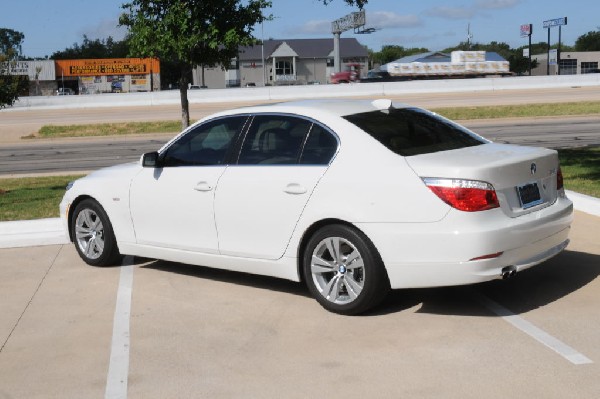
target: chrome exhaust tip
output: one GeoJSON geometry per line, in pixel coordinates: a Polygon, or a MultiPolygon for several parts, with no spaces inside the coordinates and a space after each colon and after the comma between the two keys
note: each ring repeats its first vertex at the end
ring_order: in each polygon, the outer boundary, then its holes
{"type": "Polygon", "coordinates": [[[517,272],[517,270],[515,266],[506,266],[508,267],[504,267],[501,271],[501,275],[503,280],[507,280],[516,276],[517,272]]]}

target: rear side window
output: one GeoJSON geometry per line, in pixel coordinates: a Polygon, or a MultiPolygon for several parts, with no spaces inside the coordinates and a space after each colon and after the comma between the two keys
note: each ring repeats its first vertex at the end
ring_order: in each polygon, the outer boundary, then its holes
{"type": "Polygon", "coordinates": [[[457,149],[486,143],[486,141],[458,125],[423,110],[411,108],[395,109],[362,113],[345,116],[344,118],[366,132],[392,151],[403,156],[410,156],[457,149]]]}
{"type": "Polygon", "coordinates": [[[317,165],[327,165],[331,160],[337,149],[338,143],[336,138],[324,128],[317,124],[313,124],[305,144],[300,161],[301,164],[317,165]]]}
{"type": "Polygon", "coordinates": [[[297,164],[299,159],[303,143],[309,131],[312,124],[309,120],[283,115],[260,115],[255,117],[243,143],[238,162],[241,165],[284,165],[297,164]]]}

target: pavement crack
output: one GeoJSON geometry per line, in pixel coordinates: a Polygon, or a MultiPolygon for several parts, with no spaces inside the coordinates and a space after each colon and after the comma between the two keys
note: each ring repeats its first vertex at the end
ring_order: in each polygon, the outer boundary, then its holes
{"type": "Polygon", "coordinates": [[[26,312],[33,301],[45,280],[55,263],[63,249],[64,245],[61,245],[58,251],[44,275],[35,290],[27,304],[22,312],[5,340],[0,348],[0,354],[1,354],[20,322],[26,312]]]}

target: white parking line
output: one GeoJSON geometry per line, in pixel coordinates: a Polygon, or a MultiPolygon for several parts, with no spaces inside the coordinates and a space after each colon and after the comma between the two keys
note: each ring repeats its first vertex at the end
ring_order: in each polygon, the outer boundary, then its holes
{"type": "Polygon", "coordinates": [[[113,325],[112,344],[105,394],[105,399],[123,399],[127,398],[129,360],[130,338],[130,317],[133,279],[133,256],[126,256],[123,260],[120,272],[120,277],[113,325]]]}
{"type": "Polygon", "coordinates": [[[491,311],[499,316],[507,322],[560,355],[575,365],[589,364],[594,362],[593,361],[566,344],[537,327],[519,316],[514,314],[509,310],[481,294],[475,293],[476,296],[483,305],[491,311]]]}

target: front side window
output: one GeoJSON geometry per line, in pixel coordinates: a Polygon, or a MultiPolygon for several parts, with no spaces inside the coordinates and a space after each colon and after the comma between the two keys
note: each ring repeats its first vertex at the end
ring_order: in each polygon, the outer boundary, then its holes
{"type": "Polygon", "coordinates": [[[258,115],[254,119],[246,135],[239,157],[238,164],[244,165],[269,164],[276,164],[280,165],[291,164],[297,164],[300,156],[302,147],[313,122],[304,119],[282,115],[258,115]]]}
{"type": "Polygon", "coordinates": [[[488,142],[459,125],[444,119],[429,112],[414,108],[380,110],[344,116],[345,119],[357,126],[377,140],[386,147],[397,154],[404,156],[408,156],[431,153],[456,149],[483,144],[488,142]]]}
{"type": "Polygon", "coordinates": [[[247,118],[246,116],[236,116],[223,118],[196,126],[193,130],[181,137],[168,148],[162,157],[162,164],[166,167],[213,165],[218,165],[224,163],[235,136],[240,133],[247,118]]]}

